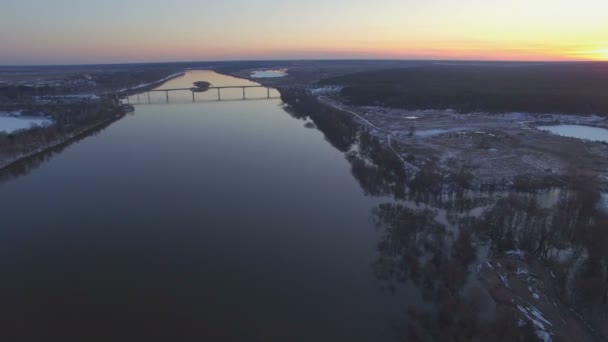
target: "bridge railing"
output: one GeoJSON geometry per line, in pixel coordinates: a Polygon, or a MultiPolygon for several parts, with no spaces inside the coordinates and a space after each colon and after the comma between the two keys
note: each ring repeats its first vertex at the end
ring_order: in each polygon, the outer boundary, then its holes
{"type": "MultiPolygon", "coordinates": [[[[280,98],[280,96],[272,95],[271,92],[272,88],[260,85],[243,85],[241,86],[216,86],[205,88],[199,88],[195,87],[187,88],[177,88],[157,89],[147,90],[137,94],[117,96],[126,98],[128,104],[139,104],[152,103],[151,93],[165,93],[164,102],[166,103],[170,103],[170,93],[175,92],[191,92],[192,102],[197,102],[196,93],[203,93],[208,94],[214,89],[217,93],[216,100],[219,101],[232,100],[230,101],[238,100],[246,100],[273,99],[280,98]],[[226,99],[222,98],[222,90],[226,89],[242,89],[242,96],[240,99],[236,99],[232,97],[226,99]],[[260,97],[258,92],[256,97],[248,98],[246,90],[251,88],[266,89],[265,97],[260,97]],[[142,97],[144,98],[142,102],[142,97]]],[[[202,101],[210,101],[209,96],[202,101]]]]}

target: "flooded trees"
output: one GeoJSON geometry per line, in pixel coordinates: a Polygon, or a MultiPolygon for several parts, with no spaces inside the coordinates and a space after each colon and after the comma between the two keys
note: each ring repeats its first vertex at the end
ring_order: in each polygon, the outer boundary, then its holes
{"type": "MultiPolygon", "coordinates": [[[[373,212],[373,218],[382,236],[377,246],[378,256],[373,265],[374,273],[387,291],[396,292],[404,282],[411,284],[428,307],[410,307],[405,337],[409,341],[443,341],[447,340],[478,341],[537,341],[539,332],[530,320],[522,320],[520,309],[508,301],[522,295],[511,290],[492,293],[476,269],[503,263],[510,276],[518,276],[519,268],[507,269],[512,265],[541,267],[546,271],[542,281],[551,292],[545,295],[557,305],[575,309],[596,327],[608,326],[608,228],[608,221],[597,209],[599,195],[597,181],[581,175],[560,179],[548,174],[535,179],[522,175],[515,177],[513,184],[497,190],[481,191],[473,176],[466,167],[450,172],[440,170],[431,156],[419,161],[413,156],[406,161],[417,164],[406,170],[404,161],[386,144],[385,135],[360,127],[347,113],[330,111],[303,90],[282,91],[284,99],[296,113],[308,113],[332,144],[346,153],[353,174],[367,195],[393,196],[394,201],[379,205],[373,212]],[[485,293],[496,306],[491,316],[481,308],[479,293],[485,293]],[[554,193],[546,193],[541,190],[558,183],[562,187],[554,193]]],[[[501,287],[509,287],[496,271],[494,277],[501,287]]],[[[529,297],[529,288],[523,287],[529,297]]]]}
{"type": "Polygon", "coordinates": [[[582,262],[580,267],[573,275],[571,300],[574,306],[595,326],[600,328],[601,332],[604,336],[608,336],[608,225],[608,216],[604,214],[598,214],[593,221],[593,222],[583,228],[583,234],[582,242],[584,243],[587,256],[582,262]]]}
{"type": "Polygon", "coordinates": [[[314,97],[309,95],[304,89],[288,88],[284,88],[280,90],[282,101],[290,106],[292,110],[303,115],[309,116],[314,122],[320,131],[324,133],[327,140],[335,147],[345,153],[356,140],[357,126],[350,115],[341,111],[322,104],[314,97]]]}

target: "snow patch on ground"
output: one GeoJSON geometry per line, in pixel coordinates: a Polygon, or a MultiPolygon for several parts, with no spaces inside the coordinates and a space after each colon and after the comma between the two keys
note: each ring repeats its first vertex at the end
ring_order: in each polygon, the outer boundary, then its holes
{"type": "Polygon", "coordinates": [[[511,250],[506,252],[506,255],[513,257],[516,257],[520,259],[524,259],[525,257],[525,252],[521,250],[517,249],[519,250],[511,250]]]}
{"type": "Polygon", "coordinates": [[[540,297],[538,293],[536,293],[536,292],[530,285],[528,288],[532,295],[534,299],[538,300],[540,297]]]}
{"type": "Polygon", "coordinates": [[[510,288],[510,287],[507,276],[504,275],[497,271],[497,275],[498,275],[504,287],[505,286],[506,288],[510,288]]]}
{"type": "Polygon", "coordinates": [[[259,70],[252,72],[250,76],[253,78],[278,78],[287,76],[287,69],[280,69],[276,70],[259,70]]]}
{"type": "Polygon", "coordinates": [[[312,95],[326,95],[337,94],[341,92],[343,88],[342,86],[324,86],[326,87],[314,88],[310,90],[310,91],[312,95]]]}
{"type": "Polygon", "coordinates": [[[9,134],[17,131],[26,129],[30,129],[34,127],[45,126],[51,125],[53,122],[51,119],[43,117],[31,117],[23,116],[19,110],[15,112],[0,112],[0,133],[7,133],[9,134]]]}
{"type": "Polygon", "coordinates": [[[40,104],[45,104],[61,102],[68,102],[73,103],[78,102],[97,101],[101,100],[99,96],[94,94],[77,94],[73,95],[65,95],[43,96],[39,96],[35,97],[35,101],[40,104]]]}
{"type": "Polygon", "coordinates": [[[432,136],[439,135],[449,132],[449,130],[441,129],[430,129],[428,130],[416,131],[415,134],[416,136],[423,137],[428,137],[432,136]]]}
{"type": "Polygon", "coordinates": [[[526,306],[518,305],[517,307],[520,312],[535,326],[536,334],[541,341],[548,342],[552,341],[551,334],[546,330],[553,325],[549,321],[544,318],[542,314],[538,309],[533,306],[526,306]]]}

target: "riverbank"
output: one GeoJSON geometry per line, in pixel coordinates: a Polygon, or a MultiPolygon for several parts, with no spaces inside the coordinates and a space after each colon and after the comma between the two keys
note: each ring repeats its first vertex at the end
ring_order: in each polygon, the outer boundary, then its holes
{"type": "MultiPolygon", "coordinates": [[[[62,106],[55,103],[46,105],[50,110],[46,110],[45,105],[36,105],[37,111],[54,113],[56,124],[35,128],[39,132],[34,133],[29,130],[25,130],[12,134],[4,134],[5,139],[0,139],[0,144],[19,144],[22,139],[22,146],[13,146],[11,150],[20,150],[20,153],[0,153],[0,171],[21,161],[77,139],[102,126],[107,125],[123,117],[126,113],[127,109],[114,100],[99,97],[92,101],[80,104],[70,103],[62,106]],[[88,116],[78,119],[77,122],[71,123],[73,115],[80,116],[80,112],[85,112],[88,116]],[[49,136],[56,136],[49,140],[49,136]]],[[[183,76],[184,72],[173,74],[154,82],[141,85],[127,89],[119,90],[126,95],[133,94],[155,88],[173,79],[183,76]]],[[[31,107],[32,103],[24,103],[22,107],[31,107]]]]}
{"type": "Polygon", "coordinates": [[[92,131],[98,128],[112,123],[124,117],[125,113],[119,113],[115,117],[106,119],[81,128],[76,131],[54,139],[31,150],[14,156],[3,158],[0,162],[0,171],[13,165],[25,159],[30,158],[36,155],[44,153],[51,149],[78,139],[92,131]]]}
{"type": "MultiPolygon", "coordinates": [[[[105,330],[107,337],[120,331],[120,323],[136,315],[140,322],[163,321],[161,335],[171,336],[176,329],[202,340],[225,336],[245,339],[253,333],[263,339],[297,339],[318,340],[330,335],[338,340],[392,340],[391,322],[400,318],[399,302],[378,291],[370,264],[376,256],[374,228],[369,216],[376,202],[364,196],[349,174],[349,167],[342,154],[323,141],[322,134],[308,129],[284,112],[278,100],[190,102],[186,91],[183,100],[165,104],[136,106],[136,114],[127,116],[106,129],[64,149],[16,165],[14,169],[31,165],[36,171],[9,177],[0,187],[3,195],[2,218],[8,224],[0,241],[6,242],[4,272],[12,275],[4,288],[19,298],[3,306],[2,311],[9,320],[7,325],[17,327],[34,307],[38,313],[27,322],[41,323],[52,332],[73,330],[72,312],[119,312],[105,330]],[[202,316],[249,323],[229,333],[221,326],[201,331],[198,327],[202,316]],[[210,302],[202,293],[227,293],[210,302]],[[47,324],[52,311],[63,325],[47,324]],[[267,265],[281,259],[283,272],[267,265]],[[253,263],[245,264],[240,254],[256,257],[253,263]],[[45,286],[30,286],[32,277],[45,286]],[[277,321],[288,328],[277,332],[277,321]],[[344,329],[344,322],[359,329],[344,329]],[[145,298],[165,298],[159,303],[145,298]],[[56,302],[64,303],[58,314],[56,302]],[[177,291],[184,294],[178,298],[171,294],[177,291]],[[235,247],[235,237],[244,242],[235,247]],[[259,307],[270,308],[261,315],[259,307]],[[246,308],[234,313],[232,307],[246,308]],[[228,249],[233,257],[225,257],[228,249]]],[[[194,72],[163,87],[188,87],[196,79],[223,85],[241,86],[245,81],[204,72],[194,72]]],[[[92,327],[101,320],[82,314],[78,327],[92,327]]],[[[128,332],[146,339],[157,332],[137,327],[128,332]]],[[[47,331],[28,333],[28,339],[36,340],[47,331]]]]}
{"type": "Polygon", "coordinates": [[[182,76],[186,74],[184,72],[174,74],[170,75],[165,78],[152,83],[143,84],[130,88],[126,89],[122,89],[118,92],[125,96],[133,95],[139,93],[148,91],[153,89],[169,81],[182,76]]]}
{"type": "Polygon", "coordinates": [[[372,106],[359,106],[347,105],[336,96],[308,94],[329,107],[349,113],[373,135],[401,157],[409,172],[431,167],[440,173],[470,173],[475,189],[507,190],[512,189],[527,191],[566,185],[580,178],[597,179],[598,185],[604,189],[608,188],[608,143],[566,138],[544,132],[535,127],[546,124],[577,122],[600,127],[606,123],[604,118],[594,116],[538,115],[523,113],[491,114],[485,113],[473,113],[463,114],[452,111],[418,110],[409,110],[372,106]]]}

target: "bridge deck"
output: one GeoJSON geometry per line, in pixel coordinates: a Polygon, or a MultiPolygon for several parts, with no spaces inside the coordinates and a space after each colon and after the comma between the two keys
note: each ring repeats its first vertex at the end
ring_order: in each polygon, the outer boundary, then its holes
{"type": "Polygon", "coordinates": [[[266,98],[271,100],[271,88],[266,86],[260,85],[243,85],[239,86],[213,86],[206,88],[190,87],[192,88],[177,88],[157,89],[145,90],[138,93],[134,95],[133,94],[129,95],[128,93],[124,94],[116,94],[117,98],[126,95],[127,103],[130,103],[129,96],[137,96],[137,102],[140,103],[140,94],[144,94],[147,93],[148,103],[151,103],[150,93],[155,92],[166,92],[166,103],[169,103],[169,93],[175,91],[188,91],[192,92],[192,102],[196,102],[195,93],[200,92],[206,92],[213,89],[217,90],[217,97],[218,101],[222,101],[221,92],[222,89],[242,89],[242,99],[245,100],[246,98],[246,89],[251,88],[263,88],[267,90],[267,94],[266,98]]]}
{"type": "Polygon", "coordinates": [[[213,86],[206,88],[199,88],[195,87],[185,88],[180,88],[160,89],[156,89],[144,91],[145,92],[157,92],[178,91],[186,91],[201,90],[222,89],[234,89],[255,88],[270,88],[265,86],[259,85],[245,85],[243,86],[213,86]]]}

